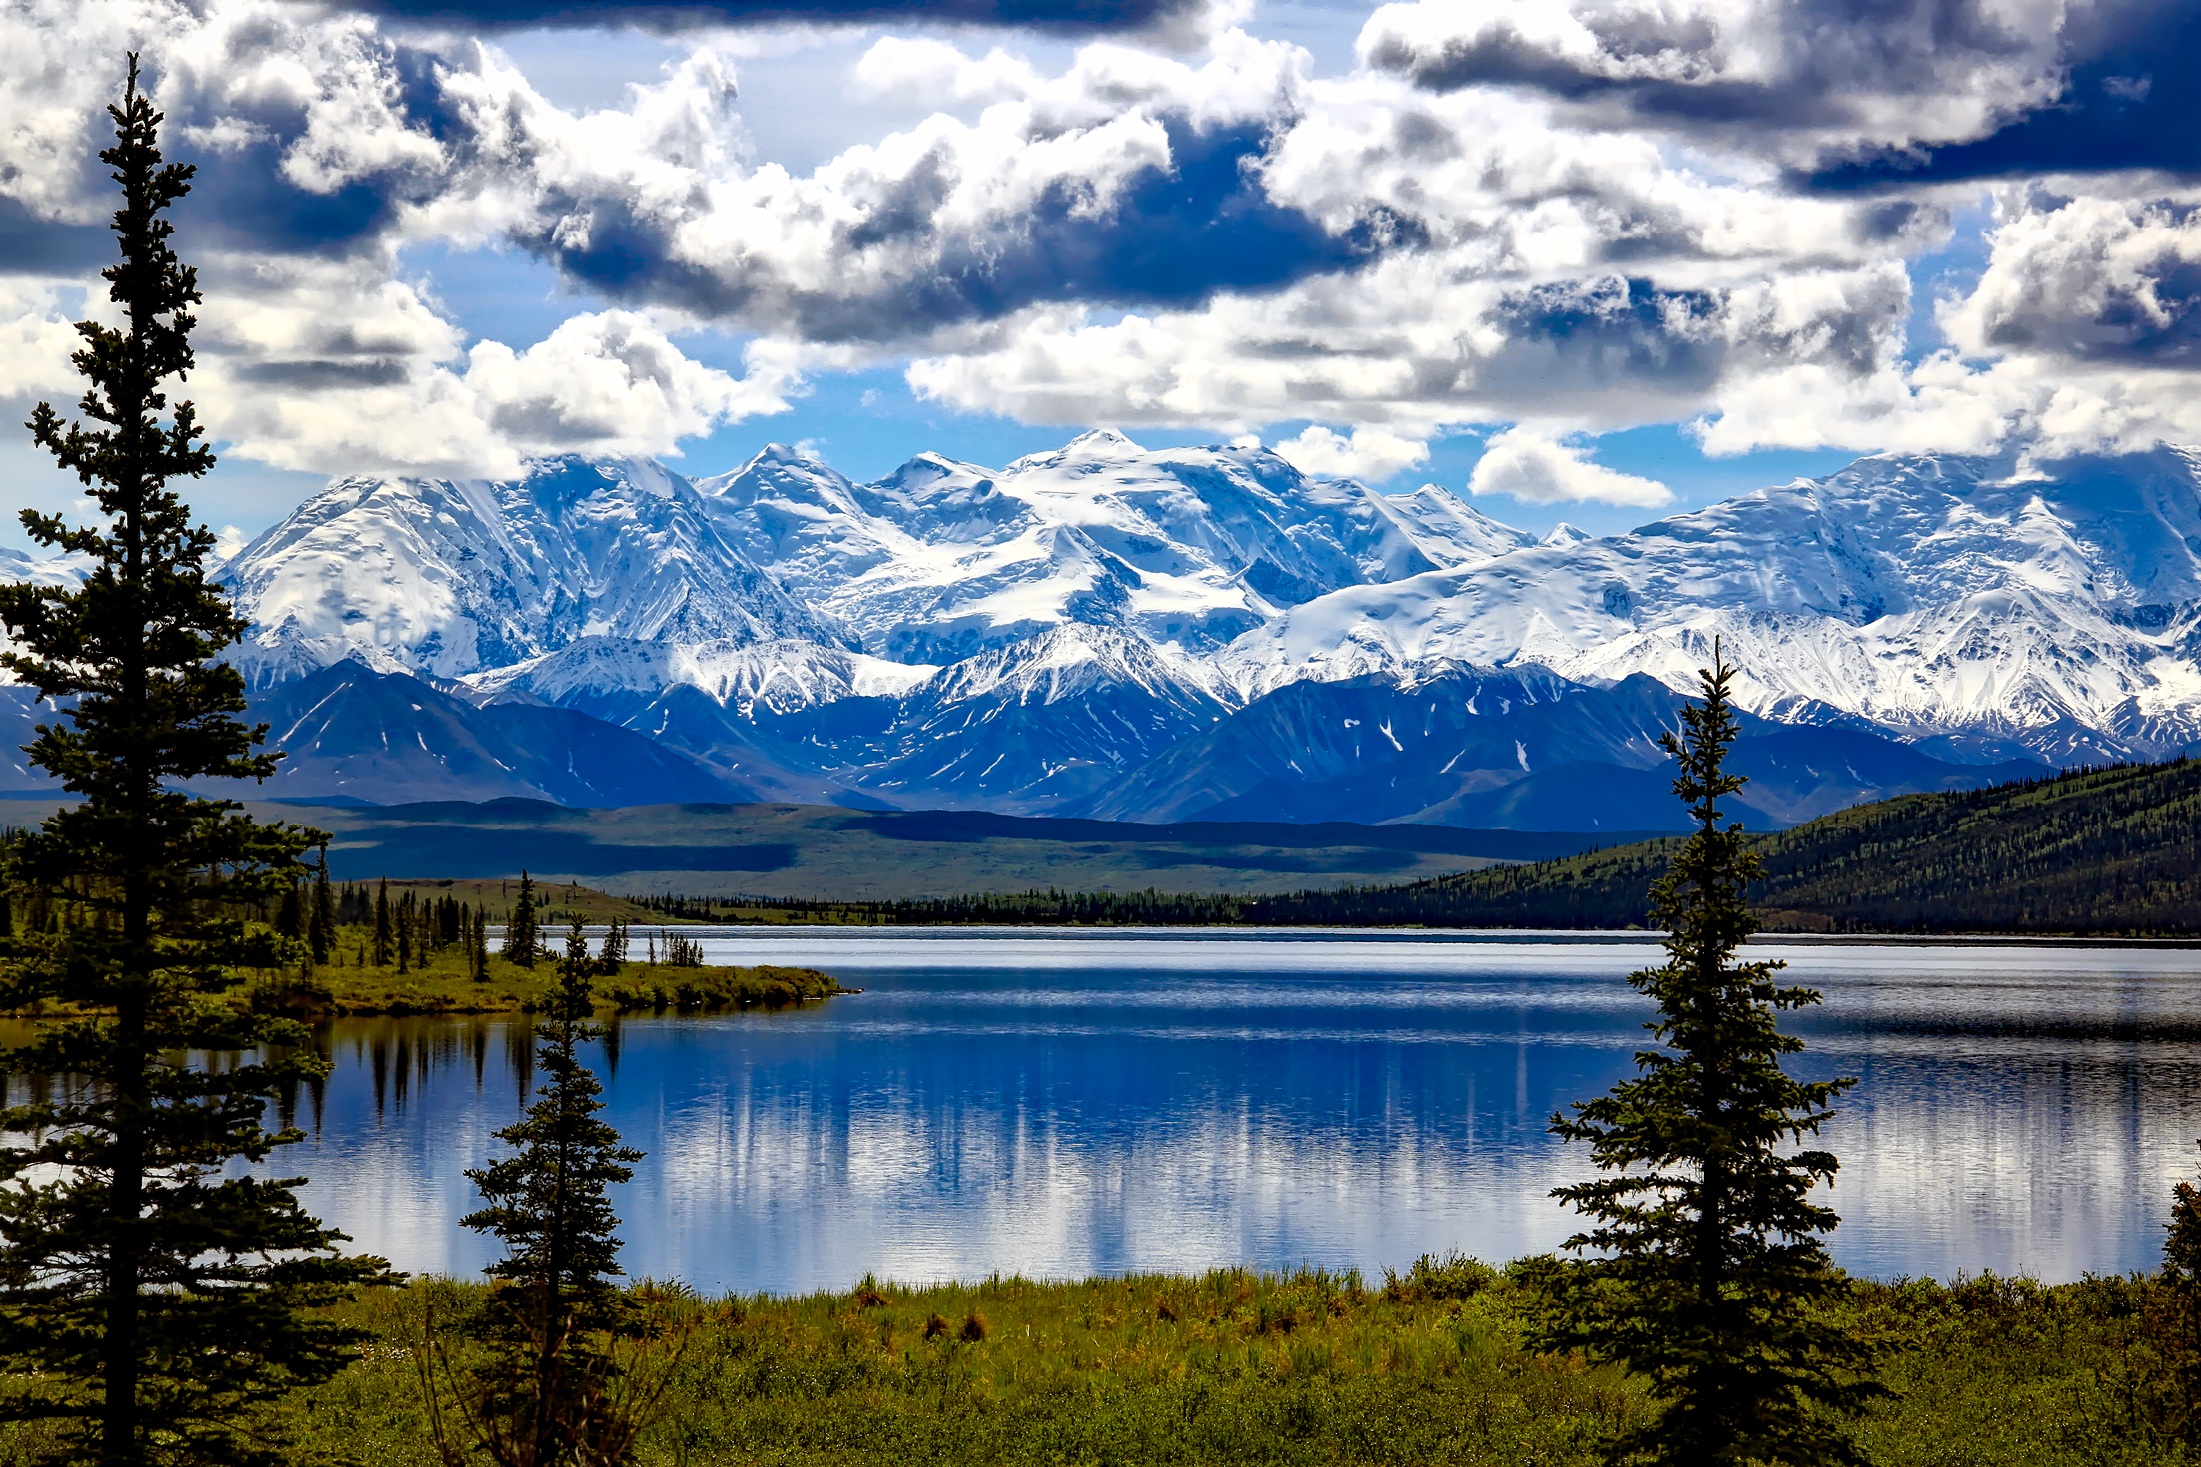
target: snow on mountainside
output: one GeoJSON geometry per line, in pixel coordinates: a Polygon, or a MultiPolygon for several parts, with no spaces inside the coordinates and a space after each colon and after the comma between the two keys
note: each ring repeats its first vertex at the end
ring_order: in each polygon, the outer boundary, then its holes
{"type": "MultiPolygon", "coordinates": [[[[865,485],[796,450],[774,444],[733,473],[692,482],[650,461],[555,459],[518,482],[338,480],[246,549],[224,572],[256,626],[236,658],[262,691],[342,661],[421,678],[479,710],[562,708],[646,738],[680,764],[767,798],[1177,819],[1210,816],[1608,823],[1663,800],[1651,739],[1717,638],[1743,671],[1765,821],[1789,821],[1879,793],[1959,786],[2021,756],[2049,762],[2169,754],[2201,739],[2201,455],[2182,449],[2034,467],[1998,460],[1886,455],[1600,539],[1564,525],[1541,537],[1501,525],[1436,485],[1398,496],[1307,477],[1257,445],[1151,451],[1100,431],[996,469],[924,453],[865,485]]],[[[67,569],[10,555],[0,575],[65,575],[67,569]]],[[[413,731],[426,747],[458,724],[440,714],[413,731]]]]}
{"type": "Polygon", "coordinates": [[[853,629],[867,651],[908,662],[950,662],[1070,624],[1116,627],[1151,641],[1205,654],[1289,606],[1346,586],[1392,581],[1416,572],[1473,561],[1529,541],[1433,486],[1398,501],[1354,483],[1311,481],[1278,456],[1256,447],[1145,451],[1118,433],[1095,432],[995,471],[924,454],[876,485],[861,486],[776,444],[739,471],[697,484],[724,538],[853,629]]]}
{"type": "Polygon", "coordinates": [[[834,734],[847,735],[850,709],[823,708],[764,727],[863,769],[862,787],[904,806],[992,809],[1004,813],[1044,813],[1094,791],[1130,768],[1218,722],[1237,699],[1211,668],[1115,629],[1067,626],[956,663],[894,703],[883,703],[871,737],[835,744],[834,734]]]}
{"type": "Polygon", "coordinates": [[[795,637],[836,644],[846,633],[796,600],[773,577],[721,540],[692,485],[651,461],[552,461],[520,484],[440,480],[347,479],[336,481],[250,545],[226,568],[226,578],[256,626],[234,659],[259,686],[352,657],[376,668],[449,678],[495,670],[594,635],[678,642],[795,637]]]}
{"type": "Polygon", "coordinates": [[[1608,539],[1549,542],[1469,566],[1336,593],[1292,610],[1239,640],[1223,658],[1230,672],[1256,693],[1310,679],[1409,676],[1435,663],[1540,664],[1572,680],[1601,685],[1640,670],[1683,689],[1717,637],[1742,672],[1743,706],[1772,717],[1821,719],[1842,712],[1907,736],[2017,739],[2047,758],[2159,755],[2201,738],[2201,454],[2165,448],[2147,456],[2057,464],[2051,476],[2016,476],[2009,462],[1886,456],[1862,460],[1829,478],[1763,490],[1608,539]]]}

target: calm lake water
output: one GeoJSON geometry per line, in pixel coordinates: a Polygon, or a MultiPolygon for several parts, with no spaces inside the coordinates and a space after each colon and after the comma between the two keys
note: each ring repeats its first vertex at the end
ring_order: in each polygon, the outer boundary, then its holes
{"type": "MultiPolygon", "coordinates": [[[[1646,941],[1373,934],[710,929],[701,934],[711,961],[813,964],[866,991],[793,1013],[623,1022],[595,1056],[613,1123],[649,1156],[620,1197],[627,1270],[726,1291],[841,1289],[867,1271],[909,1281],[1013,1272],[1049,1277],[1238,1264],[1402,1267],[1420,1253],[1456,1247],[1495,1261],[1555,1246],[1573,1229],[1547,1192],[1587,1173],[1586,1155],[1546,1134],[1550,1113],[1628,1074],[1648,1010],[1623,979],[1659,953],[1646,941]]],[[[2025,1270],[2049,1279],[2154,1266],[2171,1183],[2201,1169],[2201,950],[2170,947],[1765,944],[1828,1001],[1791,1022],[1811,1043],[1800,1073],[1861,1077],[1826,1138],[1842,1158],[1834,1254],[1849,1269],[1874,1276],[2025,1270]]],[[[329,1032],[337,1068],[280,1167],[309,1178],[308,1205],[405,1270],[469,1273],[488,1255],[455,1221],[473,1202],[463,1170],[491,1158],[529,1083],[524,1024],[419,1019],[342,1021],[329,1032]]]]}

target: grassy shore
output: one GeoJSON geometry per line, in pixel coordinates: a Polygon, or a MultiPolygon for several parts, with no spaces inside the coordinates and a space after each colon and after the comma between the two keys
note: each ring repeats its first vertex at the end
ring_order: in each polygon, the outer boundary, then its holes
{"type": "MultiPolygon", "coordinates": [[[[1474,1263],[1424,1263],[1387,1286],[1314,1272],[1276,1278],[1237,1271],[1046,1284],[1014,1279],[923,1289],[865,1285],[843,1294],[705,1302],[675,1295],[668,1308],[691,1327],[662,1413],[638,1456],[641,1467],[704,1467],[708,1464],[1168,1464],[1388,1464],[1584,1465],[1596,1461],[1595,1436],[1644,1409],[1635,1383],[1575,1359],[1527,1355],[1518,1344],[1522,1298],[1505,1277],[1474,1263]]],[[[1859,1285],[1844,1307],[1854,1328],[1884,1339],[1890,1396],[1864,1423],[1868,1460],[1889,1467],[2163,1464],[2190,1460],[2150,1430],[2146,1350],[2138,1322],[2147,1285],[2125,1279],[2050,1287],[1991,1279],[1960,1284],[1859,1285]]],[[[414,1356],[424,1313],[446,1320],[464,1312],[472,1287],[435,1281],[373,1293],[345,1310],[376,1335],[357,1365],[328,1385],[290,1400],[281,1414],[299,1439],[298,1460],[431,1467],[414,1356]]]]}
{"type": "MultiPolygon", "coordinates": [[[[403,971],[362,961],[366,945],[355,929],[346,929],[334,962],[302,980],[294,975],[258,974],[233,991],[237,1001],[261,1010],[308,1018],[328,1016],[472,1014],[530,1011],[539,1005],[554,981],[555,963],[546,957],[529,969],[492,953],[486,980],[476,980],[463,950],[455,947],[430,955],[427,964],[403,971]]],[[[798,1005],[849,992],[827,974],[811,969],[774,966],[718,966],[676,967],[631,960],[616,974],[600,975],[595,984],[600,1006],[611,1012],[713,1012],[798,1005]]]]}

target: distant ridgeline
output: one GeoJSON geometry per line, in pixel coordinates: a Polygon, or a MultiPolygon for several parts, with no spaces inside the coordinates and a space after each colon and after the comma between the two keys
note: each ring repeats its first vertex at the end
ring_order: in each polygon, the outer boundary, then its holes
{"type": "MultiPolygon", "coordinates": [[[[1751,894],[1765,928],[1782,931],[2167,935],[2201,933],[2200,762],[2181,761],[2080,771],[1978,791],[1908,796],[1856,808],[1753,840],[1767,873],[1751,894]]],[[[1299,925],[1621,929],[1648,926],[1649,890],[1679,841],[1668,837],[1535,863],[1515,864],[1397,885],[1368,885],[1267,896],[1159,892],[1081,893],[1054,891],[874,902],[753,899],[705,902],[673,897],[636,899],[670,916],[710,919],[901,924],[1299,925]]]]}

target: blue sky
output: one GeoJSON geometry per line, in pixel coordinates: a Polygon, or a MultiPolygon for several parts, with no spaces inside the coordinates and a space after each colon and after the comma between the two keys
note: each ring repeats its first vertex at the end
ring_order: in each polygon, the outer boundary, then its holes
{"type": "MultiPolygon", "coordinates": [[[[15,419],[39,396],[68,396],[67,331],[103,249],[91,127],[124,46],[144,50],[176,151],[201,169],[178,223],[209,293],[194,388],[225,454],[194,498],[211,523],[255,533],[336,473],[512,474],[547,452],[654,452],[697,474],[734,467],[768,440],[804,444],[853,478],[877,477],[920,449],[994,465],[1105,424],[1155,446],[1257,435],[1306,468],[1405,489],[1436,481],[1514,524],[1611,530],[1880,451],[2014,454],[2021,463],[2201,438],[2201,197],[2194,13],[2170,0],[2116,0],[2079,10],[2045,0],[1433,0],[1384,6],[1232,0],[957,0],[953,5],[658,3],[214,0],[186,12],[148,0],[28,0],[0,19],[0,119],[15,166],[0,183],[0,393],[15,419]]],[[[23,502],[63,506],[74,494],[9,438],[0,465],[23,502]]]]}

